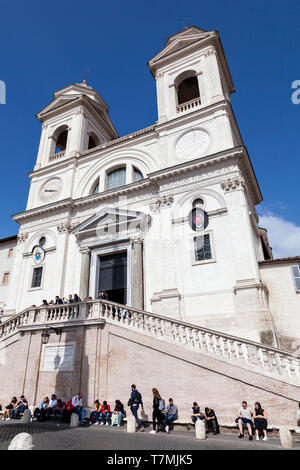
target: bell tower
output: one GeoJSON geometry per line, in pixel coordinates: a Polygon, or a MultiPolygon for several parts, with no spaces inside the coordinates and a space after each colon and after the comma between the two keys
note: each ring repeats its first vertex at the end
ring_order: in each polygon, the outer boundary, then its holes
{"type": "Polygon", "coordinates": [[[157,89],[158,123],[162,123],[191,112],[230,98],[230,94],[234,92],[234,88],[218,32],[214,31],[207,32],[195,26],[191,26],[176,34],[169,37],[162,51],[149,61],[148,65],[156,82],[157,89]]]}
{"type": "Polygon", "coordinates": [[[34,170],[38,170],[54,163],[60,160],[75,156],[79,152],[87,150],[118,137],[118,134],[111,121],[108,114],[108,106],[100,96],[85,81],[70,85],[54,93],[53,101],[36,115],[42,124],[42,130],[39,149],[36,164],[34,170]]]}

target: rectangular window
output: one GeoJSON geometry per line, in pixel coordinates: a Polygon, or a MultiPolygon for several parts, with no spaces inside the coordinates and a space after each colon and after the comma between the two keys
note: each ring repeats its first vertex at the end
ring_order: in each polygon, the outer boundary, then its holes
{"type": "Polygon", "coordinates": [[[294,265],[296,266],[292,266],[292,272],[294,280],[296,292],[300,292],[300,266],[298,265],[294,265]]]}
{"type": "Polygon", "coordinates": [[[13,254],[13,248],[10,248],[8,252],[8,258],[11,258],[13,254]]]}
{"type": "Polygon", "coordinates": [[[212,258],[212,253],[210,239],[210,235],[208,234],[204,234],[206,235],[198,236],[194,237],[194,243],[195,261],[200,261],[211,260],[212,258]]]}
{"type": "Polygon", "coordinates": [[[8,284],[9,278],[9,272],[6,272],[3,274],[2,283],[4,285],[8,284]]]}
{"type": "Polygon", "coordinates": [[[33,273],[32,280],[31,288],[36,288],[41,286],[42,277],[43,267],[37,267],[33,269],[33,273]]]}

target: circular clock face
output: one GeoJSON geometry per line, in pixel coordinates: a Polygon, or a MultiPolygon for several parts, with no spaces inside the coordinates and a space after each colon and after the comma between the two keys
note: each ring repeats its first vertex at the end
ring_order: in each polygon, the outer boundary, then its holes
{"type": "Polygon", "coordinates": [[[208,147],[210,139],[208,134],[204,131],[199,129],[194,130],[190,131],[183,135],[178,141],[176,147],[176,154],[179,159],[184,160],[192,160],[200,156],[208,147]]]}
{"type": "Polygon", "coordinates": [[[46,202],[56,200],[60,195],[62,191],[63,184],[61,179],[57,177],[54,177],[45,182],[42,186],[42,187],[40,191],[40,197],[42,201],[46,202]]]}

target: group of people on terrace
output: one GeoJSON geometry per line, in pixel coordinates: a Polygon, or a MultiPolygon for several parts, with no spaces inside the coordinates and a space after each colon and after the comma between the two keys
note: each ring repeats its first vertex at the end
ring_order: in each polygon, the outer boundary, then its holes
{"type": "MultiPolygon", "coordinates": [[[[44,299],[42,301],[41,307],[45,307],[53,305],[59,305],[75,303],[81,302],[81,298],[76,293],[74,294],[69,294],[68,297],[69,298],[63,297],[62,298],[58,295],[56,295],[54,300],[46,301],[48,300],[44,299]]],[[[106,294],[103,292],[99,291],[96,300],[106,300],[107,298],[106,294]]],[[[94,299],[90,296],[89,296],[84,299],[84,301],[89,301],[94,299]]],[[[37,305],[33,305],[30,307],[34,308],[38,306],[37,305]]]]}

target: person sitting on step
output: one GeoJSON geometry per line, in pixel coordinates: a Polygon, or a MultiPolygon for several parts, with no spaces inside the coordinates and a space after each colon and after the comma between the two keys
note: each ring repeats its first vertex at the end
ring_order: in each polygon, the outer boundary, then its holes
{"type": "Polygon", "coordinates": [[[26,409],[28,409],[28,404],[27,400],[24,395],[21,395],[20,400],[17,407],[14,411],[14,419],[19,419],[21,414],[23,414],[26,409]]]}
{"type": "Polygon", "coordinates": [[[103,401],[103,403],[101,407],[100,415],[101,425],[104,425],[105,421],[107,426],[109,425],[110,416],[111,414],[110,410],[110,406],[111,405],[107,404],[107,401],[103,401]]]}
{"type": "Polygon", "coordinates": [[[256,401],[253,414],[254,424],[255,428],[256,440],[259,440],[259,435],[263,433],[263,440],[267,441],[267,418],[266,413],[262,408],[260,403],[256,401]]]}
{"type": "Polygon", "coordinates": [[[214,410],[208,407],[206,407],[205,410],[205,420],[206,432],[209,433],[211,429],[212,431],[213,429],[213,434],[216,435],[220,433],[217,417],[216,416],[214,410]]]}
{"type": "Polygon", "coordinates": [[[253,426],[252,417],[253,415],[252,410],[248,406],[246,401],[243,401],[241,407],[238,412],[238,416],[236,420],[235,421],[238,425],[240,433],[239,438],[244,438],[243,427],[247,427],[248,428],[249,436],[249,440],[252,440],[252,430],[253,426]]]}
{"type": "Polygon", "coordinates": [[[11,411],[16,409],[18,405],[18,402],[16,397],[12,397],[11,402],[7,405],[6,406],[4,411],[2,420],[10,420],[11,418],[11,411]]]}
{"type": "Polygon", "coordinates": [[[165,414],[165,418],[162,424],[165,426],[165,431],[168,435],[169,431],[169,423],[175,421],[177,418],[178,411],[176,406],[172,398],[169,398],[169,406],[168,404],[163,412],[165,414]]]}
{"type": "Polygon", "coordinates": [[[99,424],[99,418],[101,409],[101,405],[98,398],[94,402],[93,408],[90,414],[90,424],[92,424],[94,418],[94,424],[97,425],[99,424]]]}
{"type": "Polygon", "coordinates": [[[67,403],[67,409],[70,414],[75,413],[80,416],[79,417],[79,423],[80,425],[84,425],[85,414],[86,412],[84,407],[83,409],[82,397],[83,397],[82,393],[78,393],[78,395],[74,395],[71,400],[67,403]]]}
{"type": "Polygon", "coordinates": [[[47,395],[41,402],[39,406],[34,410],[34,414],[33,415],[36,420],[41,421],[45,421],[47,418],[47,410],[49,403],[49,399],[47,395]]]}
{"type": "Polygon", "coordinates": [[[119,399],[115,400],[115,407],[113,412],[111,421],[111,425],[117,424],[117,427],[120,427],[123,419],[125,417],[125,413],[124,406],[119,399]]]}
{"type": "MultiPolygon", "coordinates": [[[[66,403],[59,398],[57,401],[57,405],[55,409],[54,410],[54,417],[56,421],[62,422],[66,422],[69,420],[68,413],[66,409],[66,403]]],[[[59,426],[59,424],[56,425],[59,426]]]]}
{"type": "Polygon", "coordinates": [[[197,402],[193,402],[193,405],[191,409],[192,414],[191,417],[194,424],[196,424],[196,421],[199,419],[203,420],[205,418],[204,414],[201,410],[200,407],[197,402]]]}

